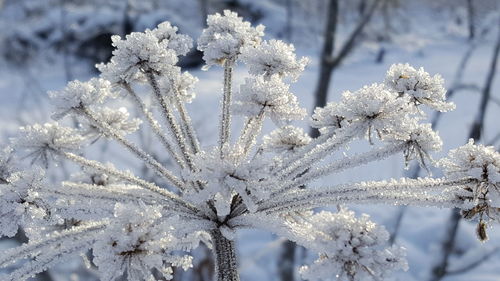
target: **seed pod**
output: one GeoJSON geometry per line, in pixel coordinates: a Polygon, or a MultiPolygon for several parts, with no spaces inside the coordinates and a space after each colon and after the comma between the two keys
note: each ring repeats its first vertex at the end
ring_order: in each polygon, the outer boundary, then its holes
{"type": "Polygon", "coordinates": [[[478,224],[476,229],[476,233],[478,237],[478,239],[482,242],[484,242],[489,239],[488,238],[486,231],[487,227],[486,223],[482,220],[480,220],[478,224]]]}

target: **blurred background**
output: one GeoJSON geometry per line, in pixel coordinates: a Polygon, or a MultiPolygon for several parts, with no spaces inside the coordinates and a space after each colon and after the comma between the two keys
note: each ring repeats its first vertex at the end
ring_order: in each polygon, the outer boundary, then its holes
{"type": "MultiPolygon", "coordinates": [[[[500,45],[500,0],[183,0],[0,0],[0,144],[6,144],[20,125],[49,121],[51,112],[47,91],[61,89],[71,79],[85,80],[98,75],[94,64],[109,61],[112,50],[110,35],[117,34],[123,36],[134,31],[142,31],[166,20],[179,27],[179,31],[196,39],[201,34],[207,15],[229,8],[252,23],[266,25],[266,39],[276,38],[294,44],[299,56],[308,56],[311,61],[302,77],[291,87],[310,114],[315,106],[322,106],[329,101],[337,101],[344,90],[353,91],[365,85],[382,81],[389,66],[394,63],[409,63],[417,68],[422,67],[431,74],[441,74],[445,79],[449,98],[458,105],[455,111],[441,115],[429,114],[428,118],[440,133],[444,143],[443,152],[435,155],[436,160],[445,155],[449,149],[464,144],[468,138],[500,148],[500,68],[498,61],[500,45]]],[[[407,248],[410,271],[395,274],[394,280],[464,280],[491,281],[500,279],[500,225],[491,225],[489,242],[479,243],[475,237],[475,224],[461,220],[456,211],[413,207],[361,206],[351,206],[358,214],[367,213],[378,223],[385,225],[391,234],[390,243],[399,243],[407,248]]],[[[241,231],[238,238],[242,280],[298,280],[297,267],[314,258],[314,254],[265,232],[255,231],[241,231]]],[[[214,67],[208,71],[200,71],[203,64],[200,53],[194,50],[179,62],[181,66],[200,79],[196,90],[198,98],[188,107],[203,145],[214,144],[222,82],[222,71],[214,67]]],[[[327,184],[357,180],[384,179],[403,176],[424,176],[428,173],[412,166],[405,170],[401,157],[394,157],[380,163],[369,165],[322,180],[327,184]]],[[[33,279],[46,281],[73,280],[98,280],[92,266],[86,267],[79,256],[33,279]]],[[[195,267],[187,272],[175,272],[174,280],[211,280],[212,260],[207,248],[201,247],[195,252],[195,267]]],[[[132,163],[131,169],[145,178],[154,177],[148,170],[114,150],[103,140],[99,145],[99,157],[111,162],[132,163]]],[[[21,231],[15,238],[0,240],[0,249],[5,249],[27,241],[21,231]]],[[[152,137],[145,133],[138,136],[139,141],[154,148],[152,137]]],[[[241,66],[236,71],[236,81],[242,81],[247,73],[241,66]]],[[[297,124],[309,130],[307,122],[297,124]]],[[[432,170],[433,174],[439,176],[440,170],[432,170]]],[[[267,132],[273,128],[268,123],[267,132]]]]}

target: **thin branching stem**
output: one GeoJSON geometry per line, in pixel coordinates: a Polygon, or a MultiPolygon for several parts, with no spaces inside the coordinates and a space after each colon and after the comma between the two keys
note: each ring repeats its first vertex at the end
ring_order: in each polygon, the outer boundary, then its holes
{"type": "Polygon", "coordinates": [[[225,156],[223,154],[224,148],[230,139],[231,117],[230,113],[232,100],[232,79],[234,63],[234,59],[227,59],[224,63],[224,83],[222,103],[222,112],[220,124],[220,134],[219,145],[221,157],[225,156]]]}
{"type": "Polygon", "coordinates": [[[434,194],[419,193],[399,194],[394,193],[388,194],[377,194],[367,193],[365,194],[353,193],[351,194],[342,195],[322,196],[315,198],[301,198],[295,202],[287,202],[282,204],[282,205],[270,207],[259,211],[268,214],[276,214],[285,213],[320,207],[331,206],[336,206],[340,204],[380,204],[407,205],[428,207],[451,208],[463,206],[463,201],[459,199],[451,197],[447,195],[443,196],[438,196],[434,194]]]}
{"type": "Polygon", "coordinates": [[[293,178],[302,173],[315,163],[325,158],[330,155],[334,152],[353,140],[354,136],[356,136],[359,132],[363,130],[363,126],[354,125],[353,127],[349,127],[344,130],[339,134],[335,134],[333,137],[329,138],[324,142],[316,145],[313,149],[306,153],[288,166],[285,166],[283,171],[278,176],[283,179],[289,178],[293,178]]]}
{"type": "Polygon", "coordinates": [[[78,241],[74,241],[73,243],[66,243],[64,248],[61,244],[56,250],[58,251],[50,251],[42,253],[35,258],[37,259],[29,261],[25,263],[19,268],[15,270],[3,278],[2,277],[2,281],[12,281],[25,280],[31,277],[35,274],[42,272],[53,266],[59,262],[63,259],[76,253],[80,253],[85,251],[90,248],[95,239],[90,238],[84,239],[83,237],[79,237],[78,241]]]}
{"type": "Polygon", "coordinates": [[[402,151],[408,146],[405,142],[400,144],[392,145],[388,145],[368,152],[356,154],[356,155],[348,157],[344,157],[327,165],[309,170],[303,175],[297,178],[292,182],[284,186],[280,191],[285,191],[304,184],[308,182],[331,174],[340,172],[347,169],[352,168],[375,161],[379,161],[402,151]]]}
{"type": "Polygon", "coordinates": [[[160,142],[175,160],[178,165],[182,168],[185,168],[185,162],[176,150],[173,145],[164,133],[161,128],[158,122],[154,117],[154,116],[134,90],[132,89],[131,85],[127,84],[123,84],[124,89],[126,89],[129,94],[132,98],[133,102],[137,105],[142,112],[146,118],[151,128],[160,141],[160,142]]]}
{"type": "Polygon", "coordinates": [[[98,223],[93,223],[90,225],[86,225],[78,226],[60,233],[54,233],[34,243],[25,244],[19,247],[14,248],[6,251],[2,253],[2,256],[0,256],[0,267],[4,267],[9,264],[37,253],[42,251],[47,248],[52,248],[55,243],[68,239],[72,239],[77,237],[81,237],[90,234],[99,232],[106,228],[107,222],[103,221],[98,223]]]}
{"type": "Polygon", "coordinates": [[[153,93],[157,101],[160,105],[162,109],[161,112],[171,132],[177,143],[177,145],[182,152],[184,158],[187,164],[190,169],[195,169],[192,161],[192,157],[186,144],[187,143],[185,139],[181,129],[177,123],[174,115],[171,110],[170,110],[165,98],[162,94],[157,79],[153,73],[147,73],[147,77],[153,91],[153,93]]]}
{"type": "Polygon", "coordinates": [[[150,155],[126,139],[107,124],[95,117],[95,114],[85,107],[80,109],[81,114],[85,117],[101,130],[102,133],[107,136],[112,138],[122,145],[130,151],[136,156],[143,161],[146,165],[152,169],[160,176],[166,179],[177,188],[182,191],[186,189],[185,183],[175,176],[172,172],[168,170],[164,167],[156,160],[150,155]]]}
{"type": "Polygon", "coordinates": [[[262,129],[263,121],[264,121],[265,113],[264,109],[262,109],[257,116],[252,117],[248,118],[238,142],[237,146],[242,148],[242,158],[246,157],[255,143],[256,143],[256,139],[260,133],[262,129]]]}
{"type": "Polygon", "coordinates": [[[445,188],[460,186],[474,181],[470,179],[455,180],[423,178],[425,179],[407,179],[405,178],[398,181],[383,182],[363,182],[352,184],[345,184],[331,187],[321,188],[312,188],[305,190],[296,190],[278,196],[260,204],[259,211],[274,212],[279,212],[290,209],[291,211],[314,208],[323,205],[328,205],[333,206],[337,204],[369,202],[376,203],[389,202],[395,204],[408,205],[425,205],[428,201],[430,206],[434,206],[431,199],[435,196],[436,202],[443,202],[443,206],[454,207],[459,206],[464,203],[454,196],[453,190],[442,190],[445,188]],[[424,201],[419,200],[420,196],[424,201]]]}
{"type": "Polygon", "coordinates": [[[98,161],[92,160],[87,159],[81,156],[69,152],[65,152],[61,154],[61,155],[69,160],[74,162],[84,167],[88,167],[108,174],[119,178],[131,183],[136,184],[141,187],[156,193],[189,210],[192,212],[197,213],[199,210],[192,206],[175,194],[165,189],[163,189],[152,183],[139,178],[129,173],[121,171],[117,169],[108,166],[98,161]]]}
{"type": "Polygon", "coordinates": [[[289,165],[298,161],[302,158],[308,153],[310,152],[319,145],[323,143],[329,139],[333,137],[334,133],[332,132],[328,132],[326,133],[321,135],[317,137],[312,139],[310,143],[302,147],[296,149],[293,154],[287,156],[287,155],[284,156],[283,163],[280,167],[285,168],[289,166],[289,165]]]}
{"type": "Polygon", "coordinates": [[[192,152],[196,153],[200,152],[200,144],[195,130],[193,126],[192,121],[186,109],[185,104],[181,100],[179,91],[177,86],[172,79],[170,81],[171,87],[174,91],[174,101],[180,117],[181,119],[181,125],[185,133],[185,137],[189,142],[192,152]]]}

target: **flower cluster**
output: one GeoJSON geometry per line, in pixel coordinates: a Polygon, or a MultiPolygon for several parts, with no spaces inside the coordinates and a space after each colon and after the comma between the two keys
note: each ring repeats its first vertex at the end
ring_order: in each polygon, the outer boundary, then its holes
{"type": "Polygon", "coordinates": [[[193,77],[190,73],[186,72],[181,73],[180,71],[173,71],[169,77],[163,77],[160,81],[160,88],[163,94],[165,92],[167,97],[174,97],[178,95],[181,101],[189,103],[192,102],[196,95],[193,90],[199,78],[193,77]]]}
{"type": "Polygon", "coordinates": [[[55,123],[36,124],[29,126],[21,127],[19,135],[17,138],[13,139],[16,149],[26,152],[28,156],[32,159],[32,163],[38,162],[42,164],[43,166],[48,167],[50,160],[57,160],[60,152],[74,152],[79,150],[85,139],[73,129],[68,127],[63,127],[54,122],[55,123]]]}
{"type": "Polygon", "coordinates": [[[244,84],[240,86],[240,90],[238,94],[235,98],[235,103],[233,109],[236,114],[252,117],[262,114],[266,114],[279,125],[283,121],[290,121],[304,118],[306,114],[305,110],[299,106],[296,96],[289,92],[289,86],[282,81],[279,77],[273,77],[267,81],[261,76],[255,76],[257,77],[247,78],[244,84]]]}
{"type": "Polygon", "coordinates": [[[178,266],[186,270],[192,267],[192,257],[175,255],[175,251],[181,250],[178,239],[172,235],[173,227],[161,220],[162,216],[161,208],[144,205],[140,208],[121,204],[117,204],[115,208],[115,218],[110,226],[106,230],[95,244],[93,248],[94,262],[98,267],[101,279],[107,281],[119,280],[120,276],[127,276],[128,280],[155,280],[151,270],[155,269],[167,280],[171,279],[173,271],[171,266],[178,266]]]}
{"type": "Polygon", "coordinates": [[[101,64],[97,66],[102,73],[102,77],[115,84],[130,83],[134,81],[141,81],[145,79],[144,73],[165,74],[172,70],[178,61],[178,56],[187,54],[192,45],[192,41],[188,36],[177,34],[177,28],[172,26],[167,22],[161,24],[155,29],[144,32],[134,32],[122,39],[119,35],[112,36],[112,41],[115,48],[111,61],[107,64],[101,64]]]}
{"type": "Polygon", "coordinates": [[[422,68],[417,70],[408,64],[395,64],[388,70],[385,84],[392,89],[399,93],[409,95],[415,104],[424,104],[438,111],[448,111],[454,109],[454,105],[445,101],[446,97],[446,91],[444,87],[444,79],[438,74],[432,77],[422,68]]]}
{"type": "Polygon", "coordinates": [[[323,108],[316,108],[311,120],[312,126],[319,129],[322,134],[328,136],[336,133],[341,129],[354,131],[353,136],[365,137],[373,144],[374,135],[381,141],[395,144],[403,142],[407,144],[404,153],[406,163],[416,158],[421,166],[428,170],[428,164],[431,160],[429,152],[441,150],[442,142],[439,136],[432,129],[430,123],[420,123],[424,116],[419,106],[426,105],[433,109],[444,110],[453,109],[453,104],[444,102],[445,92],[443,85],[443,81],[438,75],[431,79],[429,74],[420,69],[417,73],[414,68],[407,65],[394,65],[388,71],[385,83],[366,86],[355,92],[345,91],[340,102],[330,102],[323,108]],[[419,102],[414,91],[400,89],[398,85],[393,83],[395,72],[404,72],[409,74],[403,77],[411,77],[419,85],[433,85],[424,87],[416,87],[420,96],[427,96],[419,102]]]}
{"type": "Polygon", "coordinates": [[[311,142],[311,137],[302,130],[304,129],[288,125],[275,130],[268,135],[263,137],[263,146],[264,150],[269,151],[280,153],[296,151],[298,148],[303,147],[311,142]]]}
{"type": "Polygon", "coordinates": [[[228,60],[236,60],[238,55],[240,55],[243,47],[250,46],[254,46],[260,43],[261,38],[264,34],[264,26],[260,25],[254,28],[250,23],[245,21],[235,13],[225,9],[222,15],[218,13],[214,15],[209,15],[207,21],[207,28],[203,30],[202,34],[198,40],[198,49],[204,53],[203,58],[208,66],[215,65],[221,65],[228,60]]]}
{"type": "Polygon", "coordinates": [[[342,209],[336,214],[324,211],[313,215],[308,220],[312,227],[313,231],[318,231],[315,240],[311,243],[313,248],[320,253],[320,257],[312,265],[302,267],[300,271],[303,278],[309,280],[340,280],[351,281],[372,279],[381,280],[394,270],[408,268],[405,258],[405,249],[396,246],[388,247],[384,246],[390,236],[384,228],[370,221],[367,215],[356,218],[354,212],[342,209]]]}
{"type": "MultiPolygon", "coordinates": [[[[143,122],[139,119],[135,118],[130,120],[129,118],[130,114],[124,106],[118,109],[114,109],[106,107],[103,107],[93,111],[97,118],[105,123],[116,132],[121,135],[125,135],[130,134],[138,130],[140,125],[143,122]]],[[[92,136],[99,136],[104,134],[93,123],[83,121],[83,134],[89,137],[92,136]]]]}
{"type": "Polygon", "coordinates": [[[268,174],[267,167],[265,160],[259,157],[250,160],[242,159],[240,151],[236,150],[225,153],[223,159],[220,158],[221,152],[217,147],[210,151],[197,154],[194,160],[199,170],[189,175],[197,180],[206,183],[206,187],[202,190],[196,193],[192,198],[199,203],[207,200],[207,198],[213,198],[218,217],[228,216],[231,210],[232,199],[236,193],[239,195],[248,209],[256,212],[256,204],[259,200],[266,199],[269,195],[269,190],[259,188],[258,182],[265,178],[268,174]]]}
{"type": "Polygon", "coordinates": [[[72,81],[61,91],[57,91],[49,92],[49,95],[56,109],[56,113],[52,117],[59,119],[70,113],[77,111],[83,107],[89,107],[103,103],[107,99],[116,97],[116,93],[111,90],[111,84],[108,80],[93,78],[86,82],[72,81]]]}
{"type": "Polygon", "coordinates": [[[296,56],[294,52],[295,50],[293,45],[289,45],[281,41],[275,40],[261,42],[262,44],[255,46],[245,46],[242,51],[242,59],[249,67],[249,73],[253,75],[263,75],[267,77],[277,75],[281,77],[290,76],[295,81],[297,80],[308,62],[308,59],[304,57],[297,61],[296,56]]]}
{"type": "Polygon", "coordinates": [[[7,178],[5,183],[0,183],[0,236],[4,236],[12,237],[17,233],[18,227],[22,225],[27,226],[44,219],[47,215],[48,209],[40,200],[37,193],[44,185],[44,171],[39,168],[35,168],[31,171],[22,171],[14,172],[7,178]]]}

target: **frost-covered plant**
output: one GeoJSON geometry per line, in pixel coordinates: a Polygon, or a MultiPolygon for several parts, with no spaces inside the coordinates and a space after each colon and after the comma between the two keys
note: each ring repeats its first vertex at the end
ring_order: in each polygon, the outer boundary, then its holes
{"type": "Polygon", "coordinates": [[[238,230],[244,228],[264,228],[320,254],[313,264],[300,268],[303,278],[311,280],[380,280],[395,270],[408,268],[402,247],[387,245],[388,233],[364,215],[359,218],[342,206],[338,212],[324,211],[315,214],[314,208],[350,204],[403,204],[452,208],[461,208],[465,218],[479,218],[480,235],[485,231],[485,218],[498,219],[500,204],[500,154],[492,148],[471,143],[450,152],[449,157],[439,162],[445,172],[445,177],[412,179],[406,178],[319,186],[314,182],[319,178],[402,153],[405,163],[415,159],[424,167],[435,164],[429,153],[441,149],[441,139],[424,120],[424,106],[441,111],[449,110],[454,106],[446,101],[442,79],[407,65],[392,66],[384,83],[372,84],[354,92],[345,92],[340,101],[315,109],[310,123],[322,133],[318,138],[311,138],[289,122],[305,117],[305,112],[289,89],[288,78],[295,80],[305,66],[306,59],[297,59],[291,46],[278,41],[262,41],[263,27],[255,28],[230,11],[210,16],[198,43],[208,66],[219,65],[224,69],[222,102],[218,144],[202,149],[184,103],[194,100],[194,85],[198,80],[175,65],[179,57],[190,49],[191,39],[177,33],[177,29],[168,23],[161,23],[157,29],[112,39],[116,49],[110,63],[99,65],[101,78],[83,82],[71,81],[65,89],[50,94],[55,106],[55,122],[24,127],[0,156],[0,236],[14,236],[19,226],[24,228],[30,239],[29,243],[7,250],[0,255],[0,268],[25,259],[17,269],[0,276],[0,280],[25,280],[70,256],[92,250],[94,263],[103,280],[153,280],[158,273],[169,280],[174,266],[186,269],[192,266],[189,252],[202,242],[212,248],[216,259],[217,280],[239,280],[235,244],[238,230]],[[100,138],[106,138],[127,150],[159,177],[146,180],[111,164],[83,157],[83,149],[94,144],[100,138]],[[136,131],[150,129],[172,160],[170,166],[159,161],[148,147],[135,144],[133,136],[136,131]],[[31,167],[37,163],[47,169],[58,169],[60,160],[72,162],[81,169],[59,184],[50,183],[42,169],[31,167]],[[248,65],[249,75],[233,97],[233,69],[240,60],[248,65]],[[366,151],[355,154],[341,151],[351,143],[365,139],[371,143],[366,151]],[[236,137],[232,131],[232,114],[244,115],[243,128],[236,137]],[[264,122],[269,118],[280,128],[259,139],[264,122]],[[153,106],[148,105],[144,96],[135,91],[149,89],[153,106]],[[15,157],[32,159],[29,166],[15,165],[15,157]],[[63,127],[66,117],[79,123],[78,128],[63,127]],[[141,119],[131,119],[125,107],[133,108],[141,119]],[[114,108],[121,100],[126,100],[118,110],[114,108]]]}

